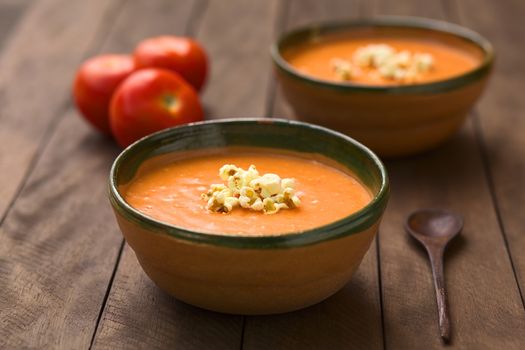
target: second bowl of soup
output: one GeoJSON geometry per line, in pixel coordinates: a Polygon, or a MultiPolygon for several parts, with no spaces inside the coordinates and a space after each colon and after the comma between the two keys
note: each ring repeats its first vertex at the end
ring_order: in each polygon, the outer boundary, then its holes
{"type": "Polygon", "coordinates": [[[452,135],[462,124],[468,112],[483,91],[493,63],[493,50],[489,42],[478,34],[460,26],[428,19],[405,17],[381,17],[368,20],[318,24],[285,33],[272,48],[272,55],[283,92],[293,109],[298,119],[326,126],[343,132],[355,138],[383,156],[401,156],[422,152],[438,145],[452,135]]]}
{"type": "Polygon", "coordinates": [[[182,301],[214,311],[245,314],[262,314],[286,312],[308,306],[327,298],[346,284],[358,266],[376,234],[388,198],[388,182],[384,166],[371,151],[348,137],[324,128],[297,122],[260,119],[199,123],[160,132],[139,141],[125,150],[115,161],[110,176],[110,199],[121,231],[147,275],[161,288],[182,301]]]}

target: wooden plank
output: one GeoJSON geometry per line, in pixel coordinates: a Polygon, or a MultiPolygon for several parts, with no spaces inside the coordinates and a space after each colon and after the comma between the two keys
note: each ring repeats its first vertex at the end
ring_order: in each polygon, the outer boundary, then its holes
{"type": "Polygon", "coordinates": [[[68,96],[73,72],[99,32],[101,23],[106,19],[104,15],[115,8],[121,1],[110,1],[96,0],[92,2],[78,1],[42,0],[30,7],[4,47],[0,62],[0,141],[0,201],[0,219],[4,216],[5,212],[19,189],[30,166],[42,143],[53,129],[57,114],[62,113],[68,96]],[[73,26],[71,14],[75,14],[73,26]]]}
{"type": "MultiPolygon", "coordinates": [[[[127,245],[124,250],[94,343],[94,348],[149,348],[178,347],[186,349],[198,349],[202,348],[227,349],[240,347],[242,326],[242,317],[223,315],[193,308],[167,296],[152,284],[141,270],[131,249],[127,245]]],[[[260,68],[266,66],[261,57],[267,57],[267,49],[271,40],[271,33],[266,29],[271,28],[277,14],[277,1],[260,2],[248,4],[244,1],[238,0],[229,2],[211,1],[203,15],[187,25],[207,50],[210,58],[212,74],[204,96],[204,102],[207,108],[207,114],[213,117],[236,116],[259,116],[264,113],[267,82],[266,72],[260,68]],[[235,22],[232,26],[224,25],[235,22]]],[[[184,32],[183,28],[162,28],[167,32],[184,32]]]]}
{"type": "Polygon", "coordinates": [[[28,4],[27,0],[15,2],[11,0],[1,0],[0,3],[0,51],[8,38],[14,26],[15,26],[23,12],[26,10],[28,4]]]}
{"type": "Polygon", "coordinates": [[[523,302],[525,291],[525,255],[521,253],[525,246],[524,223],[525,191],[522,186],[525,178],[525,138],[523,132],[525,128],[525,102],[518,92],[525,90],[525,76],[522,69],[523,55],[525,48],[525,33],[523,29],[522,17],[525,12],[525,3],[521,1],[512,1],[504,6],[498,6],[490,1],[467,1],[457,2],[459,19],[461,23],[479,32],[492,41],[497,52],[497,62],[494,74],[490,84],[490,92],[485,95],[478,108],[478,125],[489,171],[503,229],[505,233],[517,277],[520,284],[523,302]],[[475,7],[481,8],[485,11],[469,11],[475,7]]]}
{"type": "MultiPolygon", "coordinates": [[[[78,118],[76,112],[71,111],[60,121],[47,148],[42,151],[42,155],[21,194],[5,221],[0,236],[1,251],[0,278],[2,293],[0,300],[0,318],[2,322],[0,342],[2,348],[40,347],[83,348],[88,347],[93,335],[122,240],[111,213],[106,196],[107,174],[111,163],[118,151],[114,144],[107,139],[101,137],[78,118]]],[[[112,19],[115,25],[103,50],[129,51],[143,37],[162,33],[183,31],[195,2],[185,2],[178,5],[168,2],[130,1],[117,18],[112,19]],[[142,30],[136,27],[137,18],[142,18],[142,30]]],[[[194,321],[206,328],[209,323],[205,317],[193,317],[194,321]]],[[[222,340],[224,327],[216,327],[222,340]]],[[[61,94],[65,98],[69,92],[69,85],[61,94]]]]}
{"type": "Polygon", "coordinates": [[[74,113],[70,112],[60,125],[5,221],[0,231],[0,324],[0,348],[54,348],[75,349],[88,348],[121,242],[120,233],[114,228],[112,215],[106,199],[106,186],[108,167],[118,151],[109,140],[99,137],[84,126],[74,113]]]}
{"type": "Polygon", "coordinates": [[[225,2],[216,0],[210,2],[209,7],[203,19],[203,25],[198,31],[197,36],[200,41],[204,43],[212,64],[211,71],[211,78],[204,94],[204,104],[209,118],[240,117],[262,117],[267,115],[266,99],[271,77],[269,73],[271,66],[271,62],[269,58],[269,49],[275,33],[273,32],[279,8],[279,0],[249,2],[245,1],[231,1],[225,2]]]}
{"type": "MultiPolygon", "coordinates": [[[[78,156],[98,153],[105,143],[94,146],[88,139],[85,148],[77,148],[77,142],[84,140],[86,135],[64,132],[61,139],[53,138],[50,145],[57,151],[38,162],[39,166],[20,195],[18,204],[13,207],[0,229],[0,323],[0,348],[86,347],[90,340],[118,247],[113,244],[113,251],[92,249],[90,242],[94,240],[101,246],[105,246],[116,236],[106,235],[91,214],[97,210],[96,220],[105,220],[110,218],[108,213],[98,213],[101,203],[92,199],[105,195],[104,186],[95,187],[91,184],[105,182],[102,164],[112,157],[110,152],[93,159],[70,158],[67,153],[76,148],[78,156]],[[84,201],[77,201],[70,193],[84,193],[84,201]]],[[[95,1],[91,2],[42,0],[30,8],[5,48],[0,61],[0,85],[2,101],[0,108],[0,184],[0,216],[4,216],[4,211],[22,182],[26,169],[39,150],[42,139],[46,139],[57,111],[62,108],[69,92],[70,79],[69,72],[91,46],[89,42],[105,30],[104,20],[118,8],[119,2],[95,1]],[[77,13],[75,26],[65,33],[64,29],[71,21],[70,13],[77,13]],[[84,38],[85,42],[78,43],[79,36],[84,38]]]]}
{"type": "MultiPolygon", "coordinates": [[[[525,315],[498,223],[473,126],[470,119],[459,134],[438,150],[407,159],[387,162],[392,188],[391,199],[380,234],[380,250],[385,340],[388,349],[404,349],[424,347],[428,349],[443,348],[438,335],[436,306],[429,266],[424,252],[404,232],[403,223],[407,215],[413,210],[424,207],[438,207],[449,208],[462,214],[465,219],[465,226],[460,239],[453,241],[446,256],[445,270],[452,320],[452,348],[494,348],[517,349],[525,347],[525,339],[519,336],[525,328],[525,315]]],[[[445,7],[440,2],[396,1],[396,14],[413,15],[425,14],[446,19],[445,7]]],[[[387,8],[392,3],[385,1],[376,1],[375,12],[393,11],[387,8]]]]}
{"type": "MultiPolygon", "coordinates": [[[[383,348],[381,318],[380,295],[376,254],[376,246],[374,242],[362,263],[350,282],[338,293],[320,304],[296,312],[280,315],[261,317],[246,317],[244,340],[244,348],[249,349],[371,349],[383,348]]],[[[301,1],[297,0],[290,3],[286,20],[286,28],[290,28],[300,25],[331,19],[340,19],[358,16],[360,10],[357,1],[301,1]]],[[[282,96],[279,92],[275,99],[274,116],[293,117],[282,96]]]]}
{"type": "Polygon", "coordinates": [[[445,14],[446,7],[444,1],[433,1],[429,0],[425,1],[419,1],[419,4],[413,5],[416,3],[409,1],[395,1],[395,2],[383,0],[372,0],[370,1],[364,1],[363,11],[372,16],[377,15],[389,15],[412,16],[428,17],[429,18],[442,19],[446,17],[445,14]]]}
{"type": "MultiPolygon", "coordinates": [[[[70,115],[77,124],[50,140],[49,147],[55,151],[41,158],[14,206],[10,210],[0,229],[0,348],[80,348],[89,346],[94,327],[119,246],[120,238],[105,231],[100,223],[112,218],[107,210],[101,213],[100,197],[104,199],[107,165],[116,152],[107,152],[107,141],[100,138],[88,140],[88,146],[79,147],[79,142],[86,141],[85,130],[77,117],[70,115]]],[[[35,154],[41,152],[40,145],[54,127],[53,120],[68,99],[70,80],[69,73],[91,46],[88,42],[108,30],[104,23],[118,8],[119,2],[93,1],[68,1],[42,0],[29,9],[6,47],[0,62],[0,86],[2,94],[0,121],[0,178],[1,188],[0,211],[2,215],[16,188],[25,180],[23,175],[35,154]],[[75,26],[65,33],[63,29],[71,22],[70,13],[77,13],[75,26]],[[78,43],[78,37],[83,37],[85,42],[78,43]]]]}
{"type": "Polygon", "coordinates": [[[452,321],[452,345],[459,348],[497,348],[518,349],[524,347],[523,338],[516,337],[524,328],[524,315],[512,271],[498,225],[482,166],[471,123],[470,121],[459,135],[439,150],[410,160],[388,162],[387,166],[391,177],[392,190],[391,199],[383,224],[380,239],[380,248],[386,347],[396,349],[405,349],[425,344],[425,348],[442,348],[438,337],[436,305],[429,266],[424,252],[408,238],[402,227],[405,218],[413,210],[426,207],[441,207],[455,210],[465,217],[465,226],[461,237],[452,243],[446,256],[445,270],[452,321]]]}

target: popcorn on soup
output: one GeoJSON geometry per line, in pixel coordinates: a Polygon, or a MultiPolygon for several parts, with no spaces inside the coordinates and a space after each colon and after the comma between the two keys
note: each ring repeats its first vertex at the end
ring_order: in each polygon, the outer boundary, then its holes
{"type": "Polygon", "coordinates": [[[291,47],[283,52],[283,57],[296,69],[302,73],[324,80],[372,85],[401,85],[423,83],[447,79],[473,69],[479,63],[468,52],[427,39],[396,36],[383,35],[376,37],[372,34],[352,37],[341,34],[331,36],[327,34],[321,39],[303,43],[291,47]]]}
{"type": "Polygon", "coordinates": [[[222,180],[226,181],[227,185],[219,184],[212,184],[207,192],[203,193],[201,197],[207,201],[206,208],[211,211],[229,213],[236,207],[258,211],[262,211],[266,214],[274,214],[283,209],[292,209],[298,207],[301,202],[299,198],[295,193],[295,180],[291,178],[286,178],[282,179],[276,174],[268,173],[261,176],[254,165],[250,165],[247,171],[234,165],[228,164],[221,167],[219,171],[219,175],[222,180]]]}
{"type": "Polygon", "coordinates": [[[391,46],[384,44],[371,44],[358,48],[354,53],[351,60],[345,60],[341,58],[334,58],[331,62],[335,72],[341,80],[351,80],[362,75],[367,74],[372,76],[378,75],[382,78],[404,83],[420,81],[425,73],[429,72],[434,67],[434,60],[432,55],[427,53],[413,53],[407,50],[397,51],[391,46]]]}

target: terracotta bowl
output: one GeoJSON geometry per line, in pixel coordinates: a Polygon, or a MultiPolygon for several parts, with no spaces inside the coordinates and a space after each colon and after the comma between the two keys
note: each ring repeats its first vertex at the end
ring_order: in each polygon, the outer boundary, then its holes
{"type": "Polygon", "coordinates": [[[477,33],[457,25],[428,19],[408,17],[381,17],[372,19],[335,23],[316,24],[284,33],[271,50],[277,76],[285,96],[299,120],[310,122],[338,130],[355,138],[382,156],[403,156],[422,152],[434,148],[453,134],[463,123],[469,111],[484,89],[492,67],[494,54],[491,44],[477,33]],[[428,40],[459,48],[479,58],[479,65],[464,74],[440,81],[418,84],[391,86],[380,86],[366,85],[348,82],[333,82],[312,77],[298,71],[283,58],[283,52],[297,45],[320,39],[326,34],[343,33],[349,37],[378,36],[385,35],[428,40]]]}
{"type": "Polygon", "coordinates": [[[371,151],[349,137],[325,128],[298,122],[268,119],[237,119],[198,123],[166,130],[146,137],[124,150],[114,162],[109,179],[109,197],[120,228],[127,242],[134,251],[140,264],[146,273],[159,287],[180,300],[199,307],[220,312],[240,314],[266,314],[287,312],[314,304],[330,296],[344,286],[357,268],[375,236],[387,202],[389,186],[386,171],[379,159],[371,151]],[[331,224],[306,231],[281,235],[252,237],[210,234],[171,225],[154,219],[136,210],[126,203],[119,190],[129,182],[144,161],[154,156],[179,151],[223,147],[226,146],[255,146],[321,154],[340,163],[354,173],[373,194],[373,200],[362,210],[331,224]]]}

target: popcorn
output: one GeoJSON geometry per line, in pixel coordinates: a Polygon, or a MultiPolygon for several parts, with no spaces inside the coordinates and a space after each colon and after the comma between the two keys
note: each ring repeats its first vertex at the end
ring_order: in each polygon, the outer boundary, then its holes
{"type": "Polygon", "coordinates": [[[238,172],[239,168],[238,169],[235,165],[227,164],[228,165],[223,165],[219,170],[219,175],[222,180],[226,180],[231,176],[238,172]]]}
{"type": "Polygon", "coordinates": [[[265,198],[263,202],[263,209],[265,213],[270,214],[278,213],[279,209],[275,204],[275,203],[272,199],[268,198],[265,198]]]}
{"type": "Polygon", "coordinates": [[[406,50],[404,50],[393,56],[391,60],[399,67],[408,68],[411,64],[411,62],[412,56],[410,52],[406,50]]]}
{"type": "Polygon", "coordinates": [[[349,80],[355,76],[357,72],[351,63],[345,60],[339,58],[335,58],[330,61],[330,62],[336,75],[342,80],[349,80]]]}
{"type": "Polygon", "coordinates": [[[221,167],[219,171],[219,175],[227,184],[212,184],[207,192],[204,193],[200,196],[207,201],[206,208],[211,211],[225,213],[231,212],[234,208],[239,207],[263,212],[266,214],[274,214],[283,209],[292,209],[298,207],[301,202],[295,191],[295,180],[290,178],[281,179],[277,174],[268,173],[261,176],[254,165],[250,165],[247,171],[232,164],[228,164],[221,167]]]}
{"type": "Polygon", "coordinates": [[[226,210],[225,212],[230,212],[235,207],[239,205],[239,200],[238,198],[229,196],[224,199],[224,206],[226,210]]]}
{"type": "Polygon", "coordinates": [[[382,77],[389,78],[394,78],[396,74],[399,70],[397,68],[395,64],[386,64],[380,67],[379,68],[379,72],[382,77]]]}
{"type": "Polygon", "coordinates": [[[416,53],[414,54],[407,50],[398,52],[391,46],[384,44],[371,44],[358,48],[354,53],[351,61],[338,58],[334,58],[330,62],[339,78],[343,80],[349,80],[356,77],[362,73],[358,67],[364,68],[375,71],[368,71],[369,76],[378,75],[384,78],[406,83],[416,81],[420,78],[420,75],[429,71],[433,68],[434,64],[433,56],[427,53],[416,53]]]}
{"type": "Polygon", "coordinates": [[[418,53],[414,55],[414,57],[415,65],[417,69],[417,71],[421,72],[425,72],[431,69],[434,64],[434,60],[432,56],[433,55],[422,53],[418,53]]]}
{"type": "Polygon", "coordinates": [[[252,199],[248,197],[244,196],[240,196],[239,199],[239,203],[242,208],[251,208],[253,205],[255,201],[255,199],[252,199]]]}
{"type": "Polygon", "coordinates": [[[264,205],[263,202],[260,198],[257,198],[253,204],[252,203],[251,209],[258,211],[262,211],[264,209],[264,205]]]}
{"type": "Polygon", "coordinates": [[[283,198],[282,202],[287,205],[288,208],[294,208],[300,206],[301,202],[299,198],[294,192],[293,188],[287,187],[283,192],[283,198]]]}
{"type": "Polygon", "coordinates": [[[268,198],[273,195],[278,194],[281,190],[281,180],[279,176],[275,174],[268,173],[263,175],[263,176],[255,179],[250,182],[250,186],[258,193],[264,198],[268,198]]]}
{"type": "Polygon", "coordinates": [[[282,187],[286,189],[287,188],[295,189],[295,180],[291,178],[285,178],[281,180],[281,183],[282,187]]]}
{"type": "Polygon", "coordinates": [[[239,204],[237,198],[232,196],[231,190],[223,184],[211,184],[209,190],[205,193],[201,194],[201,198],[207,201],[206,207],[213,211],[220,212],[230,212],[233,208],[239,204]]]}
{"type": "Polygon", "coordinates": [[[395,50],[388,45],[384,44],[371,44],[357,49],[353,56],[353,61],[358,65],[362,67],[371,67],[376,68],[382,65],[395,54],[395,50]]]}
{"type": "Polygon", "coordinates": [[[253,188],[247,186],[243,186],[240,191],[239,195],[239,202],[241,207],[246,208],[250,208],[254,203],[258,197],[258,195],[253,188]]]}

